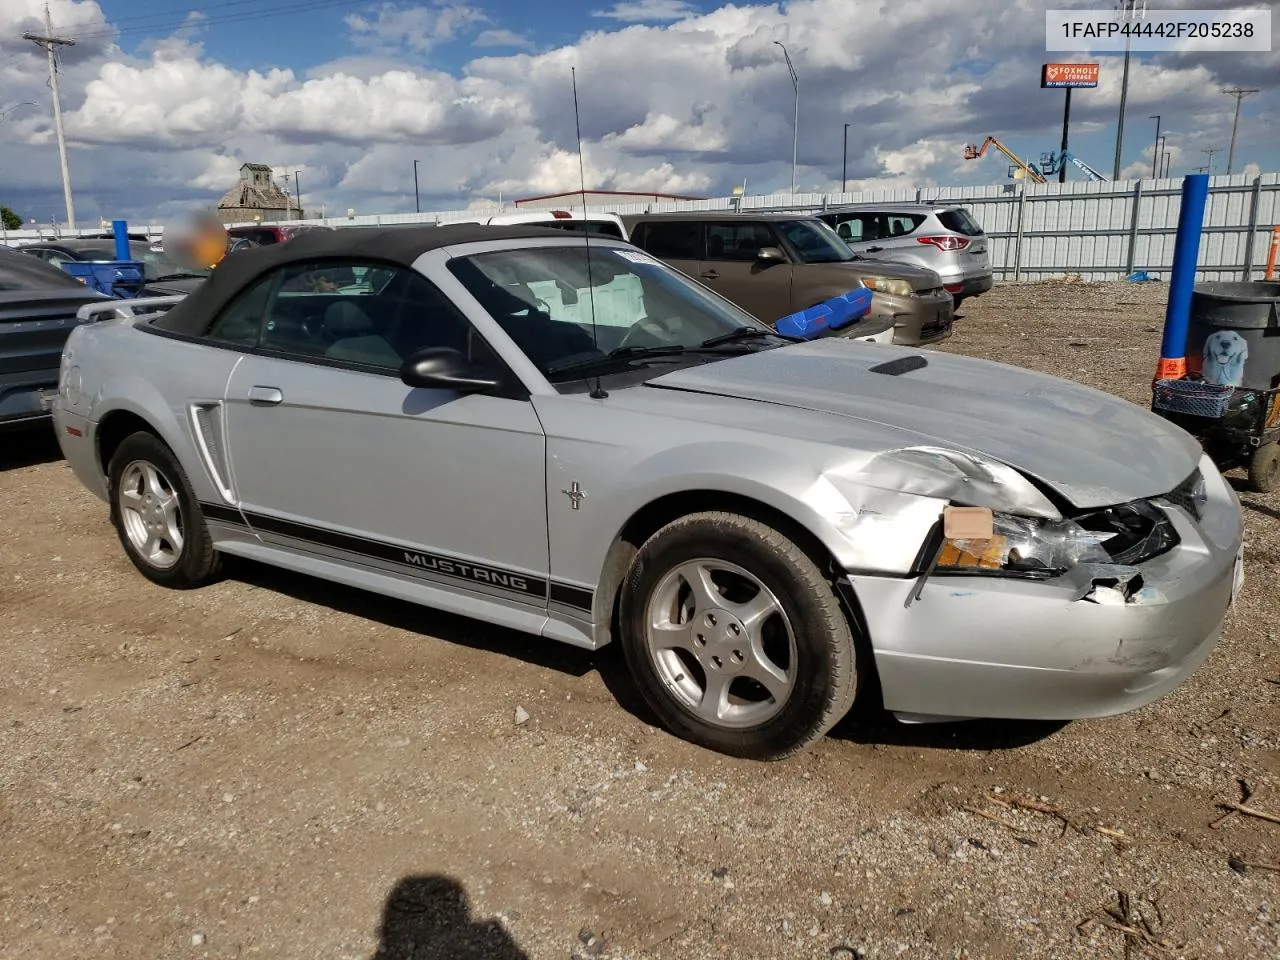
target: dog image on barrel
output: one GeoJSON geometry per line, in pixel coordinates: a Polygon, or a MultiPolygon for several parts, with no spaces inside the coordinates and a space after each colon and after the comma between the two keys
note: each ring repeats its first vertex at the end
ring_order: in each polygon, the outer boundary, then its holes
{"type": "Polygon", "coordinates": [[[1243,383],[1245,362],[1248,355],[1248,345],[1245,339],[1236,332],[1228,330],[1216,330],[1206,338],[1203,348],[1202,375],[1207,382],[1223,385],[1239,386],[1243,383]]]}

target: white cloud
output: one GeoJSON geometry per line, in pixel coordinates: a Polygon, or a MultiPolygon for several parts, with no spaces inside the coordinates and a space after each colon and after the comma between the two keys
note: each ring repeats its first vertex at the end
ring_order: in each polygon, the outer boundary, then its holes
{"type": "Polygon", "coordinates": [[[435,2],[431,5],[403,6],[391,3],[383,3],[376,7],[372,16],[362,13],[348,14],[343,20],[352,32],[355,43],[364,48],[389,50],[402,47],[414,52],[423,53],[440,44],[452,41],[469,27],[488,22],[488,15],[478,8],[460,3],[435,2]]]}
{"type": "Polygon", "coordinates": [[[697,9],[683,0],[628,0],[628,2],[618,2],[607,10],[592,11],[592,17],[607,18],[627,22],[646,22],[680,20],[697,15],[697,9]]]}
{"type": "MultiPolygon", "coordinates": [[[[739,2],[702,14],[669,2],[663,23],[616,22],[545,52],[498,44],[526,42],[464,2],[388,3],[363,9],[347,20],[354,42],[330,62],[239,69],[179,32],[129,54],[117,47],[95,1],[51,0],[55,24],[82,24],[84,38],[63,60],[62,87],[77,212],[148,217],[217,200],[245,160],[303,169],[304,206],[365,213],[413,209],[413,160],[418,159],[423,209],[461,209],[475,201],[576,189],[579,184],[570,69],[576,67],[588,188],[720,195],[745,178],[753,192],[783,188],[790,183],[793,92],[776,40],[785,41],[801,78],[798,181],[801,189],[837,189],[842,175],[842,125],[849,123],[848,180],[859,187],[994,182],[1004,179],[1004,159],[963,162],[962,146],[995,133],[1030,160],[1058,144],[1062,94],[1037,88],[1044,6],[1039,0],[969,5],[959,18],[953,0],[794,0],[781,4],[739,2]],[[452,73],[426,67],[423,56],[457,40],[484,47],[484,54],[452,73]]],[[[0,105],[35,100],[0,123],[3,202],[47,220],[62,204],[43,54],[20,33],[41,26],[43,0],[0,0],[0,105]]],[[[1176,172],[1205,162],[1200,148],[1227,144],[1231,102],[1219,92],[1242,61],[1179,54],[1134,58],[1128,98],[1125,160],[1151,159],[1146,114],[1162,113],[1176,172]]],[[[1119,86],[1118,57],[1108,57],[1098,90],[1077,91],[1072,104],[1072,150],[1109,173],[1119,86]]],[[[1269,90],[1245,101],[1235,165],[1280,169],[1280,145],[1264,134],[1280,103],[1280,91],[1269,90]]],[[[1280,52],[1250,58],[1252,77],[1280,67],[1280,52]]],[[[1094,0],[1057,0],[1079,6],[1094,0]]]]}
{"type": "Polygon", "coordinates": [[[473,42],[475,47],[496,47],[529,48],[533,46],[533,42],[526,37],[507,29],[488,29],[479,33],[473,42]]]}

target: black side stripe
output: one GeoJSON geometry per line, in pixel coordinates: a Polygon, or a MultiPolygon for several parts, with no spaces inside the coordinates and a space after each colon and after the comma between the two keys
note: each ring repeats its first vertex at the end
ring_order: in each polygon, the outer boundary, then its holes
{"type": "Polygon", "coordinates": [[[553,581],[549,585],[549,599],[554,602],[588,611],[592,611],[593,603],[593,591],[570,584],[553,581]]]}
{"type": "MultiPolygon", "coordinates": [[[[553,581],[506,569],[473,563],[450,556],[418,550],[259,514],[247,514],[250,525],[255,529],[403,566],[415,571],[493,587],[524,596],[563,604],[586,611],[592,610],[593,591],[575,585],[553,581]]],[[[229,525],[246,526],[239,511],[229,506],[202,502],[201,509],[207,519],[229,525]]]]}

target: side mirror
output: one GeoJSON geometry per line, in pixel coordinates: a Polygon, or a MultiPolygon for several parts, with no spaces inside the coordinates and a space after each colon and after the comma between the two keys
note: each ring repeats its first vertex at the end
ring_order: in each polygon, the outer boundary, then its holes
{"type": "Polygon", "coordinates": [[[479,392],[500,386],[500,382],[470,361],[460,352],[451,348],[426,348],[410,356],[401,366],[400,378],[408,387],[449,390],[461,393],[479,392]]]}
{"type": "Polygon", "coordinates": [[[756,260],[763,262],[785,262],[786,258],[784,254],[780,248],[773,246],[764,246],[758,250],[756,260]]]}

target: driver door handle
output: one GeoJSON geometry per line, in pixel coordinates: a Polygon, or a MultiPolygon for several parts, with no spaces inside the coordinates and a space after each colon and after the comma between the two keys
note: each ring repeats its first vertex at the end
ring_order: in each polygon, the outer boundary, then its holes
{"type": "Polygon", "coordinates": [[[283,396],[281,390],[275,387],[256,385],[249,389],[248,398],[251,404],[262,405],[275,405],[282,402],[283,396]]]}
{"type": "Polygon", "coordinates": [[[720,275],[717,270],[711,269],[712,270],[705,271],[700,274],[700,277],[706,279],[717,279],[720,275]]]}
{"type": "Polygon", "coordinates": [[[874,245],[866,248],[867,252],[877,252],[883,250],[883,247],[878,245],[874,245]]]}

